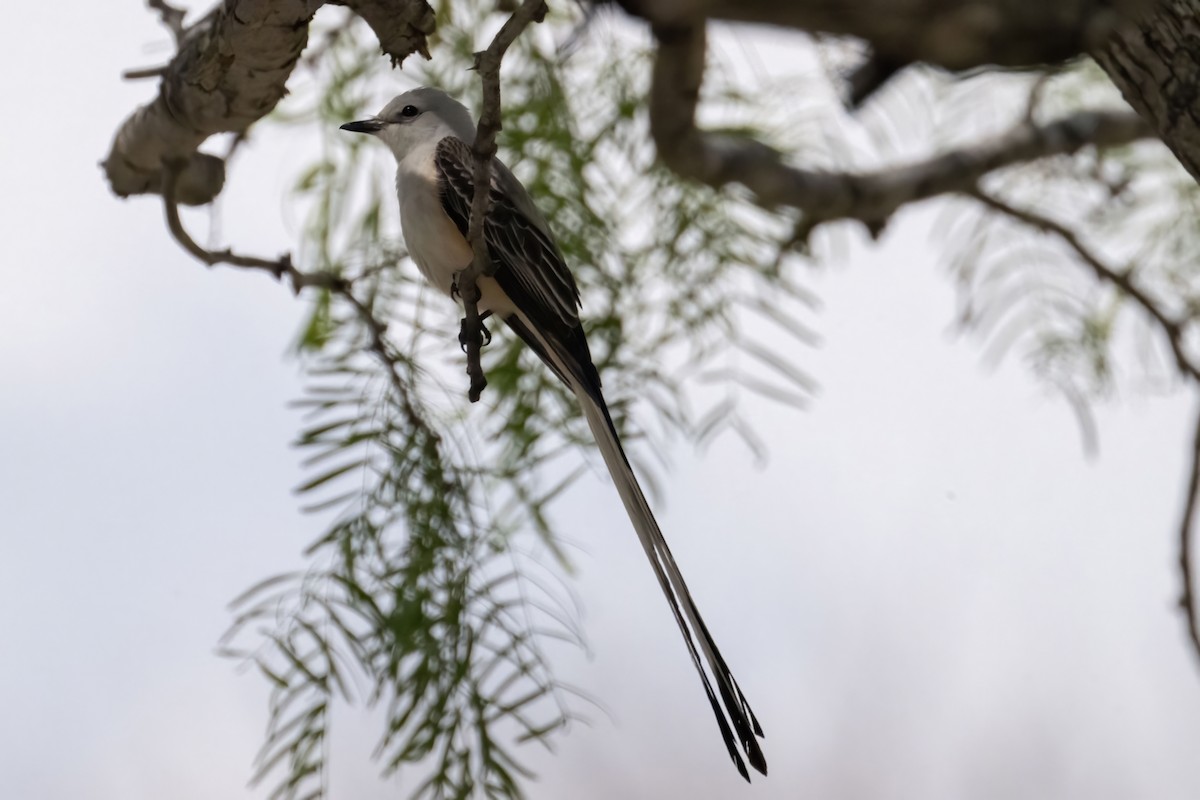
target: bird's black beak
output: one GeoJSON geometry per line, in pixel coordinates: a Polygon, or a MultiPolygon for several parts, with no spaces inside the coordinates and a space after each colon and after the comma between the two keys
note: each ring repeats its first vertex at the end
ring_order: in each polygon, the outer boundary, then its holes
{"type": "Polygon", "coordinates": [[[340,129],[352,132],[371,134],[377,133],[383,128],[384,124],[382,121],[376,118],[371,118],[365,120],[349,122],[340,126],[340,129]]]}

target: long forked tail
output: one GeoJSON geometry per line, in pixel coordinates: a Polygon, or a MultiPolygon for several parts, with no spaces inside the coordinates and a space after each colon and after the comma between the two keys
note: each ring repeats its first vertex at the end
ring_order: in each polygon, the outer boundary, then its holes
{"type": "Polygon", "coordinates": [[[731,758],[742,776],[749,782],[749,775],[738,746],[755,769],[764,775],[768,772],[765,758],[756,737],[764,736],[762,729],[703,621],[625,454],[603,398],[585,390],[576,392],[591,430],[626,509],[672,611],[703,684],[731,758]],[[712,684],[715,680],[717,690],[715,694],[712,684]]]}

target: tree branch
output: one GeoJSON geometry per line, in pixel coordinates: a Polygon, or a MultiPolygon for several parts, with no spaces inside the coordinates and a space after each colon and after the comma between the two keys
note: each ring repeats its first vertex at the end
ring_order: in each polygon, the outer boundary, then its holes
{"type": "Polygon", "coordinates": [[[480,277],[491,275],[494,271],[484,234],[484,222],[489,210],[492,160],[496,152],[495,137],[501,129],[500,69],[503,57],[508,48],[530,23],[542,21],[547,10],[544,0],[524,0],[499,30],[486,50],[476,54],[475,66],[482,82],[482,107],[473,148],[475,159],[473,178],[474,191],[469,222],[468,238],[473,254],[473,261],[456,279],[457,290],[464,304],[463,331],[467,356],[467,372],[470,377],[469,400],[477,403],[486,384],[480,361],[483,329],[478,307],[480,294],[477,283],[480,277]]]}
{"type": "Polygon", "coordinates": [[[176,197],[182,164],[170,163],[164,168],[162,194],[167,225],[172,235],[183,248],[208,266],[224,264],[240,268],[266,271],[278,280],[288,277],[295,294],[305,287],[321,287],[345,295],[349,295],[349,283],[342,277],[332,273],[322,272],[309,273],[298,270],[291,261],[290,254],[286,254],[275,260],[237,255],[230,249],[219,251],[210,251],[200,246],[187,232],[179,215],[178,204],[176,197]]]}
{"type": "Polygon", "coordinates": [[[993,65],[1020,67],[1057,63],[1086,53],[1138,14],[1154,7],[1156,0],[1113,0],[1107,3],[1090,0],[971,0],[787,0],[614,0],[629,13],[647,20],[652,26],[674,28],[704,25],[709,19],[768,24],[816,33],[855,37],[865,41],[877,56],[891,63],[922,62],[954,70],[993,65]]]}
{"type": "Polygon", "coordinates": [[[1024,224],[1056,237],[1070,248],[1092,271],[1099,280],[1116,286],[1150,316],[1165,333],[1177,366],[1182,374],[1200,384],[1200,365],[1188,352],[1186,346],[1188,319],[1176,319],[1161,307],[1160,303],[1135,283],[1131,273],[1108,265],[1085,245],[1074,231],[1052,219],[1033,211],[1016,207],[976,187],[964,193],[988,207],[1024,224]]]}
{"type": "Polygon", "coordinates": [[[1071,154],[1088,145],[1101,147],[1121,145],[1154,135],[1150,126],[1135,113],[1108,111],[1081,112],[1041,125],[1024,118],[1007,132],[968,148],[951,149],[926,160],[869,173],[829,172],[801,169],[787,165],[780,153],[756,140],[700,131],[694,123],[704,68],[705,34],[701,26],[682,28],[654,28],[659,45],[654,68],[650,99],[651,132],[661,159],[678,174],[717,187],[736,182],[749,188],[763,207],[790,206],[804,212],[801,241],[820,223],[842,219],[860,220],[876,233],[900,206],[946,193],[971,190],[984,175],[996,169],[1051,156],[1071,154]]]}
{"type": "Polygon", "coordinates": [[[1184,613],[1188,635],[1194,652],[1200,659],[1200,623],[1198,619],[1196,597],[1194,589],[1195,582],[1192,566],[1192,547],[1195,518],[1197,514],[1197,506],[1200,501],[1200,416],[1198,414],[1192,448],[1190,473],[1186,499],[1179,531],[1178,552],[1181,586],[1181,593],[1179,603],[1184,613]]]}
{"type": "Polygon", "coordinates": [[[1101,47],[1095,49],[1094,56],[1131,105],[1156,127],[1159,135],[1193,177],[1200,181],[1200,106],[1196,102],[1200,79],[1200,53],[1195,44],[1197,19],[1200,15],[1200,0],[1163,0],[1156,4],[1153,13],[1139,16],[1137,25],[1120,29],[1101,47]]]}
{"type": "MultiPolygon", "coordinates": [[[[221,191],[224,181],[224,162],[217,157],[196,151],[210,135],[225,132],[243,132],[273,109],[286,92],[285,84],[307,40],[308,23],[325,0],[223,0],[213,11],[177,35],[178,51],[163,71],[158,97],[135,111],[119,128],[109,153],[101,165],[114,193],[120,196],[159,192],[163,183],[162,168],[167,161],[185,163],[178,177],[178,201],[192,206],[208,203],[221,191]]],[[[414,52],[425,52],[425,35],[433,30],[433,12],[423,0],[344,0],[354,10],[360,9],[385,49],[395,62],[414,52]],[[380,12],[386,6],[390,14],[380,12]]],[[[181,25],[181,18],[172,16],[160,0],[147,0],[173,31],[181,25]]]]}
{"type": "Polygon", "coordinates": [[[162,23],[171,33],[174,38],[177,50],[182,43],[186,30],[184,22],[186,10],[175,7],[162,0],[147,0],[147,7],[158,12],[162,23]]]}
{"type": "Polygon", "coordinates": [[[201,247],[187,232],[181,221],[175,196],[181,164],[167,164],[164,170],[164,184],[161,191],[168,228],[179,244],[192,255],[208,266],[224,264],[243,269],[265,271],[281,282],[286,276],[295,294],[308,287],[322,288],[343,299],[351,306],[366,329],[368,340],[366,348],[387,371],[389,384],[396,393],[410,425],[425,432],[429,442],[436,446],[440,441],[440,436],[422,419],[413,402],[410,392],[397,367],[399,359],[392,350],[386,337],[387,324],[378,318],[370,307],[355,295],[352,280],[331,272],[305,272],[295,268],[288,253],[274,260],[236,255],[229,249],[214,252],[201,247]]]}

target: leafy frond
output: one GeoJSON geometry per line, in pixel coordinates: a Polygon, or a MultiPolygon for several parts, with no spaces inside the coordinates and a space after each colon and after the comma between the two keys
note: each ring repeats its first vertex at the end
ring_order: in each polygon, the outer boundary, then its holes
{"type": "Polygon", "coordinates": [[[273,684],[267,740],[259,757],[258,777],[283,775],[272,797],[299,798],[323,790],[324,748],[331,702],[354,699],[350,688],[365,680],[368,702],[386,709],[386,729],[376,752],[388,772],[407,764],[426,766],[430,776],[414,797],[468,797],[479,787],[490,797],[519,797],[515,778],[523,769],[511,746],[519,739],[540,739],[567,725],[574,715],[549,670],[541,642],[554,637],[578,645],[582,640],[569,602],[547,582],[529,578],[541,567],[518,554],[506,538],[517,524],[490,506],[492,477],[463,460],[463,453],[436,430],[446,423],[410,389],[419,379],[416,363],[390,350],[370,356],[369,333],[353,320],[340,320],[338,338],[313,365],[310,389],[300,403],[311,419],[299,442],[314,473],[297,491],[324,506],[331,502],[342,508],[324,536],[308,549],[315,566],[304,573],[267,580],[238,599],[230,647],[257,634],[264,640],[242,654],[273,684]]]}

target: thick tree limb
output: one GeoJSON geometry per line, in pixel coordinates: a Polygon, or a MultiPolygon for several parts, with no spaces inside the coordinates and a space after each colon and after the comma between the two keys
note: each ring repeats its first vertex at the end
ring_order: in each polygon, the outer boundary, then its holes
{"type": "Polygon", "coordinates": [[[469,400],[477,403],[486,384],[480,361],[483,328],[478,307],[480,293],[477,284],[478,279],[494,272],[484,234],[484,221],[489,210],[492,160],[496,152],[496,136],[501,129],[500,67],[506,50],[531,23],[542,21],[547,10],[544,0],[524,0],[499,30],[486,50],[476,54],[475,66],[482,82],[482,107],[473,148],[475,161],[472,179],[474,187],[467,237],[473,252],[473,262],[456,278],[456,287],[464,305],[463,331],[470,379],[469,400]]]}
{"type": "Polygon", "coordinates": [[[704,32],[701,26],[681,29],[654,29],[659,41],[650,99],[651,131],[661,159],[678,174],[717,187],[736,182],[753,191],[759,203],[767,207],[788,206],[804,211],[806,230],[823,222],[841,219],[857,219],[877,231],[901,205],[946,193],[972,189],[981,177],[994,170],[1040,158],[1073,153],[1086,145],[1115,146],[1154,135],[1149,125],[1133,112],[1082,112],[1040,125],[1026,118],[1004,134],[969,147],[946,151],[926,160],[869,173],[829,172],[801,169],[785,164],[780,153],[755,140],[703,132],[695,127],[694,121],[704,62],[704,32]]]}
{"type": "Polygon", "coordinates": [[[1152,7],[1156,0],[976,0],[755,0],[615,0],[628,12],[660,27],[690,27],[712,19],[769,24],[817,33],[854,36],[867,42],[874,52],[896,63],[922,62],[956,70],[988,65],[1029,66],[1059,62],[1086,53],[1134,15],[1152,7]]]}
{"type": "MultiPolygon", "coordinates": [[[[273,109],[286,92],[285,83],[307,41],[308,23],[325,0],[224,0],[213,11],[181,33],[178,51],[164,71],[158,97],[135,111],[119,128],[111,149],[102,165],[113,191],[120,196],[159,192],[163,183],[162,166],[168,162],[185,164],[178,177],[178,200],[192,205],[210,202],[223,188],[225,163],[218,157],[197,152],[197,148],[211,135],[224,132],[242,132],[273,109]]],[[[347,0],[371,24],[384,49],[395,61],[425,49],[425,36],[433,27],[433,13],[424,0],[347,0]]],[[[154,0],[150,4],[161,11],[163,4],[154,0]]]]}
{"type": "Polygon", "coordinates": [[[1197,43],[1200,32],[1200,0],[1161,0],[1152,13],[1139,17],[1136,27],[1118,31],[1104,46],[1096,49],[1094,56],[1133,107],[1156,126],[1159,135],[1193,177],[1200,180],[1200,50],[1197,43]]]}

